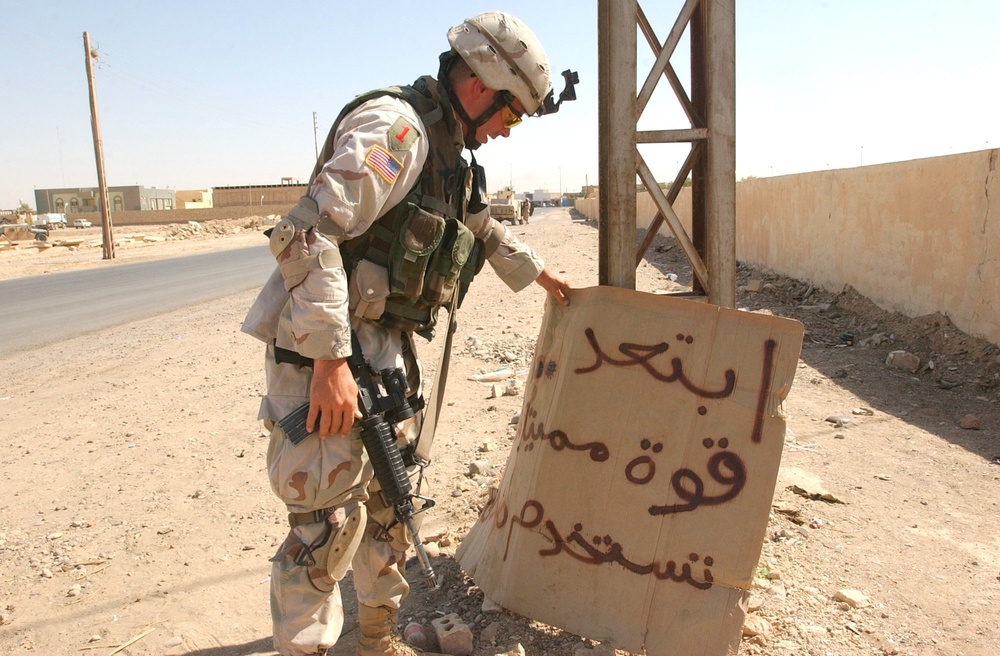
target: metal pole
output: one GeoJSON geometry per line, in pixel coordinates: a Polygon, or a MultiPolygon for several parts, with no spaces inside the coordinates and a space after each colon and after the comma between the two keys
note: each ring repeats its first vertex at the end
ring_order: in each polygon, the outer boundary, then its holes
{"type": "Polygon", "coordinates": [[[318,128],[317,113],[313,111],[314,142],[315,157],[318,161],[318,128]]]}
{"type": "Polygon", "coordinates": [[[709,133],[703,178],[709,191],[705,198],[707,225],[705,251],[709,282],[708,303],[725,307],[735,307],[736,244],[735,113],[736,94],[735,71],[735,3],[731,2],[702,2],[699,11],[707,43],[707,68],[703,69],[705,87],[706,117],[709,133]]]}
{"type": "Polygon", "coordinates": [[[108,204],[108,194],[105,178],[103,153],[96,97],[96,91],[93,74],[92,59],[96,59],[97,55],[96,51],[92,51],[90,45],[89,34],[85,31],[83,35],[85,50],[86,68],[88,79],[92,125],[99,190],[99,200],[102,217],[103,259],[112,259],[116,256],[114,252],[113,229],[108,204]]]}
{"type": "Polygon", "coordinates": [[[635,289],[636,205],[636,67],[637,58],[636,0],[598,0],[599,98],[599,208],[599,284],[635,289]]]}

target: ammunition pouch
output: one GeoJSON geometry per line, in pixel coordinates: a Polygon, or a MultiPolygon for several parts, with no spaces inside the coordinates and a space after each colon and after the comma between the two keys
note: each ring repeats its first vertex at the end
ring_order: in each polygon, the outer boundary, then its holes
{"type": "Polygon", "coordinates": [[[428,264],[432,254],[441,244],[445,229],[445,220],[426,211],[412,203],[408,203],[406,212],[403,216],[389,251],[390,292],[410,298],[416,298],[422,295],[428,264]]]}
{"type": "Polygon", "coordinates": [[[386,242],[373,239],[368,248],[357,253],[340,249],[345,259],[358,258],[351,274],[354,314],[377,322],[384,327],[405,332],[413,332],[432,340],[440,307],[451,303],[457,292],[460,303],[473,278],[483,268],[487,245],[479,239],[457,218],[439,216],[413,203],[406,203],[390,229],[392,236],[388,243],[388,253],[379,250],[378,244],[386,242]],[[380,272],[384,276],[387,271],[388,292],[376,282],[380,272]]]}

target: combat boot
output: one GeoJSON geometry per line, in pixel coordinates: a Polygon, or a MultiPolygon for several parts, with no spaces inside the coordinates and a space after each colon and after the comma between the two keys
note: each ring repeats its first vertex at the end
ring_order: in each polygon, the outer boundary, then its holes
{"type": "Polygon", "coordinates": [[[359,634],[357,656],[424,656],[425,652],[414,648],[403,641],[397,629],[397,611],[387,606],[372,607],[359,604],[359,634]]]}

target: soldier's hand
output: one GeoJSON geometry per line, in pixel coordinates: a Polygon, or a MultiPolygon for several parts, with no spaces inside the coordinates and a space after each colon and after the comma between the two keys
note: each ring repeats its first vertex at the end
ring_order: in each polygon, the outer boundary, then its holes
{"type": "Polygon", "coordinates": [[[320,440],[335,434],[345,437],[349,434],[355,418],[362,418],[358,408],[358,388],[346,360],[342,358],[334,360],[314,360],[314,368],[310,391],[310,405],[305,427],[311,432],[316,430],[320,440]]]}
{"type": "Polygon", "coordinates": [[[569,306],[569,301],[568,294],[570,287],[568,280],[547,265],[534,281],[541,286],[560,303],[565,306],[569,306]]]}

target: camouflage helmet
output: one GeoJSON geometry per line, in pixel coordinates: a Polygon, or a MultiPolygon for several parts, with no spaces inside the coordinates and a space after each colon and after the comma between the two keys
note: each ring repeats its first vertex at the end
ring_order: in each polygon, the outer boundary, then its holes
{"type": "Polygon", "coordinates": [[[544,111],[543,102],[551,90],[551,81],[548,57],[536,36],[526,25],[513,15],[496,10],[477,15],[450,29],[448,33],[448,39],[451,46],[486,86],[497,91],[507,91],[519,100],[529,115],[544,111]]]}

